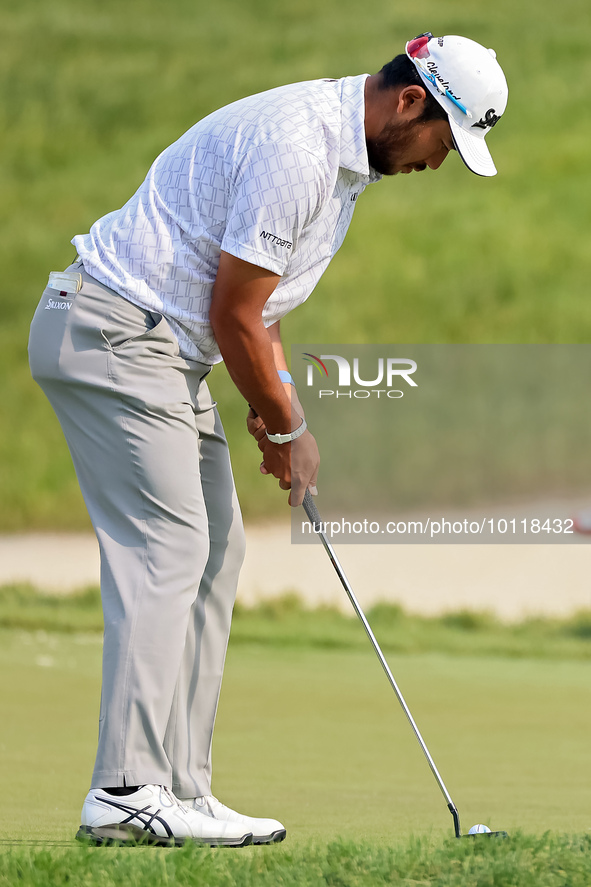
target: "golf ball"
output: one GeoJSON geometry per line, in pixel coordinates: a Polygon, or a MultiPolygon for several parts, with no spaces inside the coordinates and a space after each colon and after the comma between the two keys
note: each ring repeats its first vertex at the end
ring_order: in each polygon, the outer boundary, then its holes
{"type": "Polygon", "coordinates": [[[491,833],[491,831],[486,825],[482,824],[476,824],[469,829],[469,834],[491,833]]]}

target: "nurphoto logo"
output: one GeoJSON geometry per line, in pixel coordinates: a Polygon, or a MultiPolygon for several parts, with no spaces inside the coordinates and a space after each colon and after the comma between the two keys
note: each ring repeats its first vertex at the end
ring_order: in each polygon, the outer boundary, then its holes
{"type": "Polygon", "coordinates": [[[383,396],[392,399],[398,399],[404,396],[404,390],[393,386],[404,383],[411,387],[418,387],[418,383],[411,376],[418,370],[416,361],[406,358],[379,357],[371,368],[364,364],[363,372],[364,376],[371,372],[371,378],[362,378],[359,358],[353,358],[352,363],[345,357],[335,354],[322,354],[318,356],[305,352],[302,359],[308,362],[307,373],[307,387],[314,387],[318,375],[322,383],[326,379],[336,387],[319,389],[317,397],[343,397],[363,399],[383,396]],[[352,379],[359,388],[353,390],[352,379]],[[331,361],[330,370],[325,361],[331,361]]]}

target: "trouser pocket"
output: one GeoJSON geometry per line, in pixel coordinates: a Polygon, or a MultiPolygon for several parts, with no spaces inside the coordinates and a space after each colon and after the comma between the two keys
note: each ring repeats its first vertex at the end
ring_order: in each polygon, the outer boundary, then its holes
{"type": "Polygon", "coordinates": [[[119,300],[113,300],[112,308],[101,329],[101,335],[110,350],[115,351],[124,348],[133,341],[147,336],[158,325],[163,321],[163,315],[138,307],[120,296],[119,300]]]}

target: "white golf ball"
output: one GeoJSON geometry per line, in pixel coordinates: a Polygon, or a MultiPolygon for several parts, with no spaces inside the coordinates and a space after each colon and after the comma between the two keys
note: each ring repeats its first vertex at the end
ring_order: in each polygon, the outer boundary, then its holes
{"type": "Polygon", "coordinates": [[[473,834],[490,833],[491,831],[486,825],[482,824],[476,824],[469,829],[469,834],[473,834]]]}

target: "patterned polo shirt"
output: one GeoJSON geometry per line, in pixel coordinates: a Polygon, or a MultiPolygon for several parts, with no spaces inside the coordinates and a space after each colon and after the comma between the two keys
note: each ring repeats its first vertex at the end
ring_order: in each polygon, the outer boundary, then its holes
{"type": "Polygon", "coordinates": [[[178,338],[182,356],[212,365],[222,359],[209,322],[210,302],[221,250],[282,276],[263,310],[264,325],[270,326],[308,298],[345,236],[359,195],[368,184],[382,178],[369,168],[364,129],[364,87],[368,74],[334,80],[316,80],[281,87],[231,103],[201,120],[158,156],[136,194],[121,208],[96,221],[87,235],[78,235],[72,239],[88,273],[134,303],[165,315],[178,338]]]}

